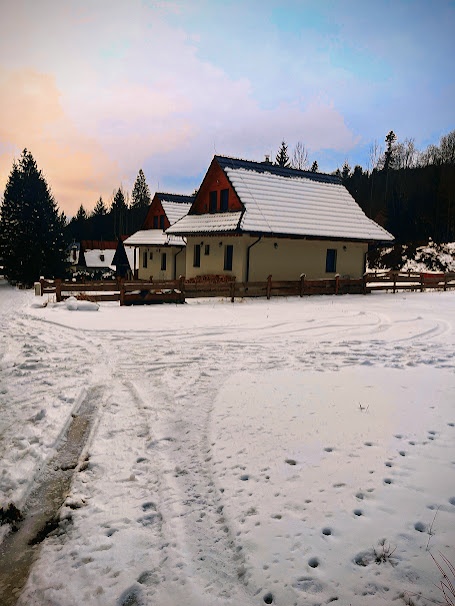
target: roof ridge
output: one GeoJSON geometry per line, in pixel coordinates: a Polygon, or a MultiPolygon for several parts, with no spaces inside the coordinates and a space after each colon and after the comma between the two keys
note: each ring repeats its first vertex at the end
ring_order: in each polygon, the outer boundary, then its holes
{"type": "Polygon", "coordinates": [[[223,168],[226,165],[233,169],[238,168],[249,168],[258,172],[269,172],[276,175],[286,177],[296,177],[307,178],[314,181],[336,184],[342,184],[342,180],[339,176],[330,174],[310,171],[306,171],[299,169],[282,167],[271,162],[263,161],[255,161],[232,157],[219,155],[213,156],[223,168]]]}
{"type": "Polygon", "coordinates": [[[158,196],[169,196],[183,198],[189,198],[194,199],[196,195],[192,194],[179,194],[168,192],[155,192],[155,195],[158,196]]]}

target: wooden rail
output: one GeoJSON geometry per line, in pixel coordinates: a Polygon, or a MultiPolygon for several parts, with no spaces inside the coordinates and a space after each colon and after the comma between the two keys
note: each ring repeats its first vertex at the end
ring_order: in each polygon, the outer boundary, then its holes
{"type": "Polygon", "coordinates": [[[252,297],[299,296],[322,294],[364,294],[380,290],[396,292],[401,291],[423,291],[429,289],[447,290],[455,288],[455,272],[444,273],[387,271],[389,272],[369,272],[359,279],[337,277],[328,279],[310,280],[303,275],[297,281],[273,281],[271,274],[266,281],[256,282],[218,281],[186,281],[184,277],[170,281],[130,281],[118,280],[83,282],[64,282],[60,280],[40,280],[40,289],[42,294],[55,294],[56,300],[61,301],[72,295],[92,301],[120,301],[120,305],[146,304],[167,302],[182,303],[186,298],[205,297],[229,297],[233,302],[235,298],[252,297]]]}

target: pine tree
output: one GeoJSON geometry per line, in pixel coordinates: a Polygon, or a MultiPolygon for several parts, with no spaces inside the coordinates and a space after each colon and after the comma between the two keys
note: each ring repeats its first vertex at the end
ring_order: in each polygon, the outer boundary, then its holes
{"type": "Polygon", "coordinates": [[[150,192],[142,169],[140,169],[132,191],[131,218],[131,228],[133,232],[137,231],[142,226],[149,206],[151,202],[150,192]]]}
{"type": "Polygon", "coordinates": [[[276,161],[275,163],[279,166],[286,168],[290,168],[290,161],[288,153],[288,147],[284,140],[283,140],[281,144],[280,150],[276,156],[276,161]]]}
{"type": "Polygon", "coordinates": [[[125,195],[122,188],[120,187],[115,194],[111,207],[110,214],[113,219],[113,224],[114,234],[116,238],[127,233],[127,222],[128,206],[126,202],[125,195]]]}
{"type": "Polygon", "coordinates": [[[92,213],[92,217],[96,217],[103,216],[107,214],[107,209],[101,196],[100,197],[96,204],[92,213]]]}
{"type": "Polygon", "coordinates": [[[142,169],[140,169],[133,188],[132,195],[132,201],[131,208],[148,208],[151,202],[150,191],[148,186],[142,169]]]}
{"type": "Polygon", "coordinates": [[[318,164],[316,160],[315,160],[312,165],[311,168],[311,172],[318,172],[318,164]]]}
{"type": "Polygon", "coordinates": [[[111,231],[111,217],[109,217],[107,209],[101,196],[100,196],[88,220],[87,225],[86,233],[90,233],[93,239],[98,240],[108,239],[111,231]]]}
{"type": "Polygon", "coordinates": [[[349,177],[351,173],[351,168],[347,160],[345,160],[341,172],[341,177],[343,181],[343,183],[345,183],[349,177]]]}
{"type": "Polygon", "coordinates": [[[9,281],[18,281],[30,285],[42,275],[49,278],[64,276],[66,261],[66,241],[64,235],[66,219],[63,213],[60,214],[56,203],[43,176],[30,152],[25,148],[18,162],[15,161],[7,182],[1,207],[0,230],[0,255],[3,259],[4,273],[9,281]]]}
{"type": "Polygon", "coordinates": [[[385,139],[387,146],[386,150],[384,154],[384,170],[388,171],[388,169],[394,167],[394,144],[397,138],[396,134],[391,130],[387,135],[385,139]]]}
{"type": "Polygon", "coordinates": [[[78,222],[82,222],[86,221],[88,217],[87,213],[82,204],[81,204],[76,214],[75,219],[78,222]]]}

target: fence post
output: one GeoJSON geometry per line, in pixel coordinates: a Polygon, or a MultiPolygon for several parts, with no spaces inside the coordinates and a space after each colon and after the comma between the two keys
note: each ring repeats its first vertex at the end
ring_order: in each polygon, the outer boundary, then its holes
{"type": "Polygon", "coordinates": [[[443,291],[445,292],[447,289],[447,273],[444,273],[444,282],[443,291]]]}
{"type": "Polygon", "coordinates": [[[179,276],[179,289],[182,294],[185,295],[185,276],[181,276],[183,275],[179,276]]]}
{"type": "Polygon", "coordinates": [[[230,290],[231,302],[234,303],[235,295],[235,290],[236,282],[237,281],[233,280],[230,285],[230,290]]]}
{"type": "Polygon", "coordinates": [[[124,306],[125,302],[125,289],[124,282],[122,279],[120,282],[120,293],[119,298],[120,306],[124,306]]]}
{"type": "Polygon", "coordinates": [[[420,291],[423,292],[424,290],[424,275],[421,271],[420,276],[420,291]]]}
{"type": "Polygon", "coordinates": [[[362,279],[362,288],[364,296],[366,293],[367,295],[367,275],[368,274],[364,273],[362,279]]]}
{"type": "Polygon", "coordinates": [[[303,297],[304,294],[305,280],[306,275],[301,273],[300,278],[299,293],[300,297],[303,297]]]}
{"type": "Polygon", "coordinates": [[[267,279],[267,285],[266,294],[268,301],[271,297],[271,289],[272,279],[272,275],[269,275],[267,279]]]}
{"type": "Polygon", "coordinates": [[[61,302],[62,301],[61,290],[61,279],[56,279],[55,282],[55,286],[56,300],[57,302],[61,302]]]}
{"type": "Polygon", "coordinates": [[[396,293],[396,286],[397,276],[397,272],[392,272],[393,274],[393,293],[396,293]]]}
{"type": "Polygon", "coordinates": [[[339,291],[339,275],[338,273],[335,277],[335,295],[337,295],[339,291]]]}

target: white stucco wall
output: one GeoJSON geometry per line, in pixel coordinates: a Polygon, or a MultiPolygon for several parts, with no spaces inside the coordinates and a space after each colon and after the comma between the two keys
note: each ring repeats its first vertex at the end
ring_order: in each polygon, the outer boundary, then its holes
{"type": "Polygon", "coordinates": [[[201,237],[188,237],[186,261],[186,277],[190,278],[199,275],[218,274],[235,276],[238,281],[245,281],[247,277],[247,266],[248,246],[250,246],[249,281],[263,281],[271,274],[274,280],[297,280],[303,272],[308,279],[333,277],[337,274],[357,279],[363,275],[365,255],[369,246],[364,243],[280,238],[263,238],[256,244],[257,238],[243,235],[236,237],[205,236],[201,237]],[[337,257],[336,272],[326,273],[326,259],[327,249],[335,249],[337,257]],[[224,270],[225,247],[229,244],[233,245],[233,271],[224,270]],[[201,245],[200,268],[193,267],[194,244],[201,245]],[[204,255],[207,243],[210,247],[209,254],[204,255]]]}
{"type": "Polygon", "coordinates": [[[136,255],[136,269],[138,269],[138,278],[142,280],[149,280],[151,276],[155,280],[172,280],[177,278],[181,275],[185,275],[186,267],[186,253],[185,248],[170,246],[144,246],[137,248],[136,255]],[[166,253],[166,271],[161,270],[162,254],[166,253]],[[147,267],[144,267],[143,258],[145,251],[147,254],[147,267]],[[174,269],[176,263],[176,272],[174,269]]]}

